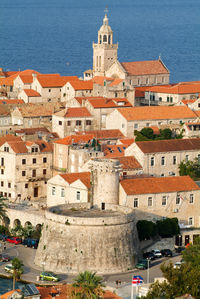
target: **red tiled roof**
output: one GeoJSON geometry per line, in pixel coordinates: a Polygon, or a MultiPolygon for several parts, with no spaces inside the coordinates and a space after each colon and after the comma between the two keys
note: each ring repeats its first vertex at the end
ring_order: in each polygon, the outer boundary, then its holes
{"type": "Polygon", "coordinates": [[[142,167],[139,162],[138,162],[134,156],[122,156],[124,157],[119,157],[113,158],[119,160],[120,165],[122,165],[123,170],[140,169],[142,169],[142,167]]]}
{"type": "Polygon", "coordinates": [[[120,139],[120,142],[125,145],[130,146],[134,141],[134,139],[132,138],[127,138],[123,139],[120,139]]]}
{"type": "Polygon", "coordinates": [[[200,83],[192,82],[184,83],[181,82],[177,84],[172,86],[166,87],[168,86],[154,86],[149,89],[149,91],[160,93],[175,94],[195,94],[199,95],[200,91],[200,83]]]}
{"type": "Polygon", "coordinates": [[[147,106],[149,107],[143,106],[145,107],[136,107],[120,109],[118,110],[124,117],[127,121],[142,120],[151,120],[155,119],[159,120],[168,119],[177,119],[192,118],[196,118],[196,114],[189,108],[185,106],[147,106]]]}
{"type": "Polygon", "coordinates": [[[86,81],[80,80],[73,80],[75,81],[70,81],[71,86],[75,89],[73,90],[92,90],[93,88],[93,82],[90,80],[86,81]]]}
{"type": "Polygon", "coordinates": [[[101,139],[109,139],[107,140],[112,139],[121,139],[125,137],[121,132],[120,130],[116,129],[111,129],[109,130],[97,130],[85,131],[77,132],[77,135],[79,135],[92,134],[96,137],[94,138],[101,139]]]}
{"type": "Polygon", "coordinates": [[[97,98],[92,98],[94,99],[87,98],[88,102],[95,108],[97,109],[100,108],[113,108],[128,107],[132,107],[132,106],[128,101],[126,98],[109,98],[99,97],[97,98]],[[122,103],[123,105],[119,104],[122,103]]]}
{"type": "Polygon", "coordinates": [[[36,91],[32,89],[24,89],[24,91],[28,97],[40,97],[41,95],[36,91]]]}
{"type": "Polygon", "coordinates": [[[169,74],[169,72],[162,62],[161,60],[153,60],[151,61],[145,61],[127,62],[122,62],[121,64],[128,74],[133,75],[141,75],[160,74],[169,74]]]}
{"type": "Polygon", "coordinates": [[[5,293],[0,296],[1,299],[3,299],[14,298],[11,296],[15,294],[13,293],[18,293],[19,296],[21,292],[21,290],[20,289],[16,289],[5,293]]]}
{"type": "Polygon", "coordinates": [[[78,78],[77,76],[60,76],[60,74],[42,74],[44,75],[39,75],[38,74],[37,79],[42,87],[45,88],[56,88],[64,86],[67,82],[75,80],[75,81],[79,79],[78,78]]]}
{"type": "Polygon", "coordinates": [[[15,133],[18,134],[23,134],[30,135],[41,132],[45,132],[50,133],[50,132],[47,128],[43,127],[39,127],[41,128],[26,128],[18,130],[15,130],[15,133]]]}
{"type": "Polygon", "coordinates": [[[33,81],[33,76],[31,75],[19,75],[19,76],[24,84],[31,84],[33,81]]]}
{"type": "Polygon", "coordinates": [[[60,174],[61,177],[70,184],[71,184],[76,181],[79,180],[89,189],[90,187],[90,172],[80,172],[78,173],[74,173],[60,174]]]}
{"type": "Polygon", "coordinates": [[[140,141],[136,142],[137,146],[140,148],[143,153],[154,153],[165,152],[169,152],[173,151],[174,152],[179,151],[200,150],[200,138],[192,138],[190,139],[177,139],[165,140],[145,141],[140,141]]]}
{"type": "Polygon", "coordinates": [[[77,144],[85,144],[90,142],[95,136],[94,134],[86,134],[82,135],[74,135],[66,136],[66,137],[55,141],[54,143],[66,145],[77,144]]]}
{"type": "Polygon", "coordinates": [[[1,78],[0,81],[0,85],[13,86],[13,82],[16,78],[18,75],[23,76],[28,76],[26,75],[30,76],[31,74],[31,77],[33,73],[38,74],[36,75],[40,74],[39,72],[32,70],[26,70],[22,71],[14,72],[14,74],[12,74],[12,75],[5,78],[1,78]]]}
{"type": "Polygon", "coordinates": [[[0,104],[10,104],[8,105],[13,104],[24,104],[24,101],[20,99],[1,99],[0,102],[0,104]]]}
{"type": "Polygon", "coordinates": [[[11,141],[22,141],[21,137],[13,136],[15,135],[11,135],[7,134],[9,135],[5,135],[1,137],[0,138],[0,146],[6,142],[11,141]]]}
{"type": "Polygon", "coordinates": [[[56,113],[55,114],[55,115],[67,118],[73,118],[92,117],[92,116],[88,110],[87,108],[83,107],[73,107],[71,108],[67,108],[63,110],[56,113]]]}
{"type": "Polygon", "coordinates": [[[113,78],[102,76],[96,76],[92,78],[92,82],[99,85],[104,86],[104,82],[107,81],[112,81],[115,79],[113,78]]]}
{"type": "Polygon", "coordinates": [[[124,156],[124,150],[125,150],[127,146],[118,144],[119,145],[106,145],[105,149],[103,150],[104,154],[105,157],[108,158],[112,158],[124,156]]]}
{"type": "Polygon", "coordinates": [[[123,79],[115,78],[109,85],[110,87],[115,86],[119,84],[124,81],[123,79]]]}
{"type": "MultiPolygon", "coordinates": [[[[38,291],[39,290],[41,297],[41,299],[52,299],[52,294],[56,294],[56,298],[59,299],[63,299],[70,298],[72,290],[75,289],[71,286],[73,285],[65,284],[67,285],[60,285],[45,287],[37,287],[38,291]]],[[[122,299],[122,298],[111,292],[106,290],[103,296],[103,299],[122,299]]],[[[5,299],[7,299],[6,297],[5,299]]]]}
{"type": "Polygon", "coordinates": [[[186,104],[185,105],[190,103],[194,103],[197,99],[196,97],[196,99],[192,99],[182,100],[182,103],[186,104]]]}
{"type": "Polygon", "coordinates": [[[177,176],[175,177],[160,177],[158,178],[154,177],[148,178],[126,179],[121,181],[120,183],[127,195],[146,194],[164,193],[169,192],[177,192],[195,190],[200,190],[199,186],[188,176],[177,176]]]}

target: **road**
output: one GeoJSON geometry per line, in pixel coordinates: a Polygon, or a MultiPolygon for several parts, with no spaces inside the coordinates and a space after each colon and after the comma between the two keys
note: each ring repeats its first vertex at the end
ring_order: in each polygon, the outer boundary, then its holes
{"type": "MultiPolygon", "coordinates": [[[[35,283],[37,282],[37,277],[43,269],[35,265],[34,264],[34,259],[36,250],[31,248],[26,248],[22,245],[17,245],[6,243],[6,249],[4,252],[13,258],[18,257],[23,262],[24,266],[24,274],[22,275],[22,279],[28,281],[35,283]]],[[[139,275],[143,277],[145,284],[147,281],[147,270],[140,270],[134,269],[136,270],[130,271],[127,273],[121,273],[110,275],[104,275],[105,284],[115,291],[124,298],[130,298],[131,280],[133,275],[139,275]],[[116,280],[121,280],[121,284],[118,287],[116,291],[116,280]]],[[[181,259],[181,255],[175,255],[171,258],[165,258],[157,259],[151,262],[151,265],[149,271],[149,275],[150,273],[149,280],[151,284],[155,279],[153,278],[162,277],[162,273],[160,269],[161,263],[166,262],[172,262],[173,264],[181,259]]],[[[65,282],[69,283],[73,282],[74,276],[62,274],[58,273],[61,278],[61,282],[65,282]]],[[[6,275],[4,268],[7,263],[0,262],[0,274],[6,275]]],[[[48,282],[39,282],[42,284],[48,284],[48,282]]]]}

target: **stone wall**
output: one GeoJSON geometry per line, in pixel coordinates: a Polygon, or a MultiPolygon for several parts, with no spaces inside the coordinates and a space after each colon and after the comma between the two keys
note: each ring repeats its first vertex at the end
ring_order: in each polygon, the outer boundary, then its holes
{"type": "MultiPolygon", "coordinates": [[[[46,218],[43,229],[41,238],[35,259],[35,263],[40,266],[45,262],[45,269],[53,271],[72,274],[76,274],[81,271],[88,270],[97,272],[100,274],[123,272],[133,268],[135,262],[138,244],[139,244],[135,227],[134,218],[132,213],[132,209],[127,209],[123,210],[123,207],[115,207],[115,213],[109,216],[102,217],[74,217],[73,214],[69,216],[53,213],[51,209],[56,209],[59,207],[53,207],[46,212],[46,218]]],[[[73,210],[73,205],[70,205],[71,210],[73,210]]]]}

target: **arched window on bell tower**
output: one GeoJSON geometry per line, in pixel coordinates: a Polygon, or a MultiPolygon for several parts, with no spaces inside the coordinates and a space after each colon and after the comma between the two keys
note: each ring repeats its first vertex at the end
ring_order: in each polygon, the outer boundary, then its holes
{"type": "Polygon", "coordinates": [[[104,35],[103,38],[103,43],[107,43],[107,35],[104,35]]]}
{"type": "Polygon", "coordinates": [[[99,41],[100,45],[102,42],[102,36],[100,34],[99,41]]]}

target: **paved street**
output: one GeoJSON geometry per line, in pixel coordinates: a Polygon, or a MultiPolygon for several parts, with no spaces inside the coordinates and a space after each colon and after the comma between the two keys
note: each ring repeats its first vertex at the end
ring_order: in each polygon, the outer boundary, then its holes
{"type": "MultiPolygon", "coordinates": [[[[37,277],[43,269],[34,265],[34,259],[36,250],[31,248],[26,248],[22,245],[17,245],[6,243],[6,249],[4,252],[13,258],[17,257],[24,262],[24,274],[22,275],[22,279],[28,281],[37,283],[37,277]]],[[[147,270],[138,270],[134,270],[127,273],[121,273],[113,275],[104,275],[105,282],[107,286],[108,286],[118,294],[122,297],[128,299],[131,295],[131,281],[132,275],[142,275],[145,284],[147,281],[147,270]],[[121,280],[121,284],[116,289],[116,280],[121,280]]],[[[177,255],[171,258],[163,258],[152,261],[151,266],[149,270],[150,276],[150,282],[153,282],[155,277],[162,277],[162,273],[160,269],[161,262],[167,262],[171,261],[174,263],[179,260],[180,260],[181,256],[177,255]]],[[[69,275],[71,276],[60,274],[61,282],[66,282],[71,283],[73,280],[73,276],[69,275]]],[[[7,275],[4,268],[7,263],[0,262],[0,274],[7,275]]],[[[48,282],[39,282],[42,284],[48,284],[48,282]]]]}

